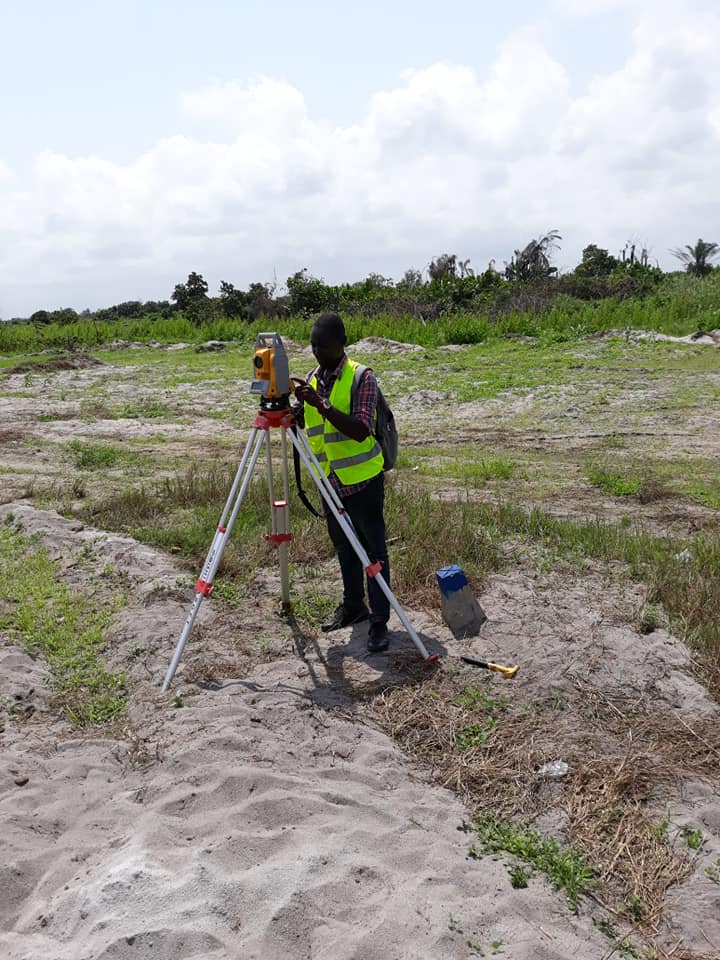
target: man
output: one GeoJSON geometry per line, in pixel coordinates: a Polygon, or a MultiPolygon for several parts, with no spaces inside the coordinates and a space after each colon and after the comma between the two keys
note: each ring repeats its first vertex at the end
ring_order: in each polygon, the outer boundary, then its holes
{"type": "MultiPolygon", "coordinates": [[[[337,493],[370,560],[382,562],[382,575],[389,586],[390,574],[385,535],[383,454],[373,434],[378,389],[376,378],[370,369],[365,370],[353,391],[353,385],[357,364],[345,354],[346,332],[341,318],[336,313],[325,313],[316,320],[311,330],[310,343],[318,365],[306,383],[296,387],[295,396],[304,406],[298,411],[303,419],[308,442],[337,493]]],[[[343,599],[330,619],[321,626],[327,632],[370,619],[367,648],[372,654],[388,649],[387,624],[389,616],[389,601],[372,576],[367,576],[367,591],[370,610],[366,607],[363,567],[333,514],[323,500],[329,534],[338,556],[343,582],[343,599]]]]}

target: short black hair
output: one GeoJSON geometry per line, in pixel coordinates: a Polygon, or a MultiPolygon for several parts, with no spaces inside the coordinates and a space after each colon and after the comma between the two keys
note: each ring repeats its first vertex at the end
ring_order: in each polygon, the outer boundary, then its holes
{"type": "Polygon", "coordinates": [[[318,316],[314,322],[312,329],[325,341],[339,342],[344,345],[347,341],[346,331],[342,319],[337,313],[331,312],[327,312],[318,316]]]}

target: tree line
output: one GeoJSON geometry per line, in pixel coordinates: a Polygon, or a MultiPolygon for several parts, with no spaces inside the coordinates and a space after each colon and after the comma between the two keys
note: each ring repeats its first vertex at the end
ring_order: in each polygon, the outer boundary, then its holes
{"type": "MultiPolygon", "coordinates": [[[[51,311],[39,310],[20,322],[66,325],[84,319],[98,322],[143,318],[167,318],[179,312],[198,327],[222,317],[253,320],[263,317],[308,316],[324,310],[335,310],[349,315],[376,316],[381,314],[406,315],[427,322],[460,310],[479,310],[492,316],[518,311],[547,309],[562,294],[585,301],[643,295],[656,287],[666,275],[657,264],[651,265],[648,251],[629,242],[617,257],[593,243],[583,249],[581,261],[568,273],[560,274],[552,260],[562,238],[557,230],[551,230],[516,250],[500,270],[493,260],[480,272],[456,254],[443,253],[432,260],[424,271],[408,268],[398,282],[374,272],[359,282],[331,285],[302,268],[286,279],[286,292],[278,293],[275,284],[253,282],[246,290],[222,280],[217,295],[211,297],[208,283],[200,273],[192,271],[184,282],[176,284],[168,301],[128,301],[94,311],[77,312],[71,308],[51,311]]],[[[720,269],[712,262],[720,258],[720,244],[701,240],[671,251],[687,274],[702,278],[720,269]]]]}

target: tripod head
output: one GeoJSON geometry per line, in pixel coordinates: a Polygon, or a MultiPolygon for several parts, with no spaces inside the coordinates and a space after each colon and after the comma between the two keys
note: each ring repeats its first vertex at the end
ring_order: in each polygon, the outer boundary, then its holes
{"type": "Polygon", "coordinates": [[[251,393],[259,395],[261,410],[272,411],[289,409],[289,397],[292,390],[288,359],[280,336],[276,333],[259,333],[256,338],[255,349],[253,360],[254,378],[250,389],[251,393]]]}

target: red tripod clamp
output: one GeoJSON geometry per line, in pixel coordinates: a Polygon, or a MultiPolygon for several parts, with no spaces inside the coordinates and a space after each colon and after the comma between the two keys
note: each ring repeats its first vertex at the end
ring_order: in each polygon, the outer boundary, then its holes
{"type": "Polygon", "coordinates": [[[286,408],[279,410],[261,410],[258,414],[253,425],[259,429],[266,430],[272,427],[283,427],[288,429],[293,426],[294,420],[292,412],[286,408]]]}

